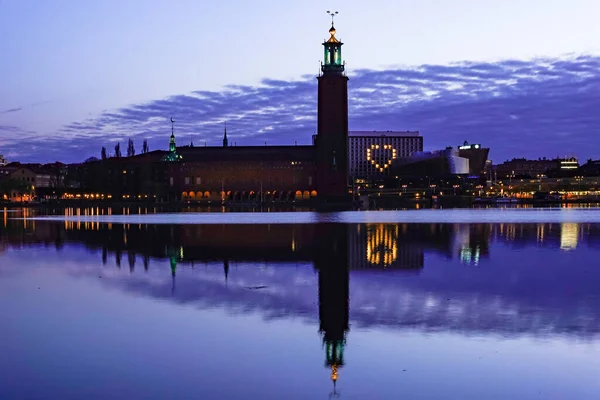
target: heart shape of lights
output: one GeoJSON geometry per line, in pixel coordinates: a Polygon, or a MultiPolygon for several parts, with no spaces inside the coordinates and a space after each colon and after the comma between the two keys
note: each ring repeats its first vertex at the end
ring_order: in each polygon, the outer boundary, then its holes
{"type": "Polygon", "coordinates": [[[386,144],[381,145],[377,144],[372,144],[367,150],[367,160],[377,169],[381,172],[383,172],[390,167],[392,163],[397,157],[397,151],[392,145],[386,144]]]}

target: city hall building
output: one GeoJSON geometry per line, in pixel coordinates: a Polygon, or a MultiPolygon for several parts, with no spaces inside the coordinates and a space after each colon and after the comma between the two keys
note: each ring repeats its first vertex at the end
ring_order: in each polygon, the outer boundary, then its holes
{"type": "Polygon", "coordinates": [[[328,39],[323,42],[324,56],[318,80],[317,132],[311,146],[229,146],[226,130],[222,146],[199,147],[187,146],[177,147],[173,125],[168,152],[156,151],[131,157],[111,158],[83,164],[81,173],[83,177],[82,189],[105,196],[100,198],[139,198],[158,197],[168,200],[260,201],[305,199],[316,198],[326,202],[349,201],[348,181],[348,80],[342,55],[342,42],[336,38],[336,31],[332,22],[328,39]]]}

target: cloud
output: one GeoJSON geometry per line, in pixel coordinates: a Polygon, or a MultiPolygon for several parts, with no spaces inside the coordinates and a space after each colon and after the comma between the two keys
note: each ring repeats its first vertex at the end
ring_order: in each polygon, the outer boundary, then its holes
{"type": "MultiPolygon", "coordinates": [[[[359,69],[349,72],[349,125],[351,130],[420,130],[423,136],[426,149],[438,149],[468,141],[491,147],[491,158],[500,162],[507,158],[576,155],[582,159],[600,157],[600,142],[594,139],[600,128],[600,56],[582,55],[559,58],[539,58],[531,60],[507,60],[493,63],[463,62],[447,65],[425,65],[414,67],[396,67],[384,70],[359,69]]],[[[313,76],[305,76],[298,80],[288,81],[265,79],[257,86],[231,85],[220,91],[199,90],[104,112],[96,117],[68,124],[51,140],[46,141],[47,151],[56,152],[59,159],[75,154],[83,158],[98,153],[101,146],[120,140],[148,138],[152,148],[166,148],[170,131],[169,116],[176,120],[175,128],[179,143],[220,144],[225,120],[230,143],[247,144],[309,144],[316,129],[317,83],[313,76]],[[69,138],[70,150],[64,148],[59,138],[69,138]]],[[[22,144],[13,143],[22,147],[22,154],[41,155],[22,144]]]]}
{"type": "Polygon", "coordinates": [[[7,109],[2,111],[0,111],[0,114],[5,114],[15,112],[21,111],[24,108],[20,107],[16,107],[16,108],[7,109]]]}

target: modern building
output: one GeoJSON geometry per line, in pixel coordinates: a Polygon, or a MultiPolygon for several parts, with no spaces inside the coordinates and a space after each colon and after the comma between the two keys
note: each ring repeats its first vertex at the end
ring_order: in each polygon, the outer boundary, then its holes
{"type": "Polygon", "coordinates": [[[426,152],[414,152],[411,156],[399,159],[392,169],[392,173],[396,176],[403,177],[444,177],[452,175],[469,175],[469,159],[460,156],[457,149],[447,148],[449,149],[426,152]]]}
{"type": "Polygon", "coordinates": [[[469,144],[466,140],[462,145],[458,147],[458,156],[469,160],[469,176],[480,176],[485,175],[486,168],[486,164],[489,154],[490,149],[484,147],[480,144],[469,144]]]}
{"type": "Polygon", "coordinates": [[[392,170],[393,176],[406,177],[422,177],[439,178],[459,175],[461,176],[478,177],[484,175],[486,163],[489,152],[489,148],[485,148],[478,144],[469,144],[465,141],[464,144],[456,148],[450,147],[440,150],[425,152],[414,152],[410,156],[400,158],[392,170]]]}
{"type": "Polygon", "coordinates": [[[418,131],[350,131],[348,138],[348,148],[349,174],[354,180],[359,179],[371,179],[383,178],[390,174],[391,166],[395,163],[397,159],[408,157],[414,153],[423,151],[423,138],[418,131]]]}

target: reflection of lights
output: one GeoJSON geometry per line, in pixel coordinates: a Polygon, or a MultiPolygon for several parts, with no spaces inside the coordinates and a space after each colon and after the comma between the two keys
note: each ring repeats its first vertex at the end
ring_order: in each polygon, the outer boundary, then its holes
{"type": "Polygon", "coordinates": [[[538,224],[537,227],[537,235],[536,233],[537,240],[539,243],[543,243],[544,242],[545,232],[545,225],[543,224],[538,224]]]}
{"type": "Polygon", "coordinates": [[[579,225],[576,223],[561,223],[560,244],[560,249],[567,251],[576,249],[578,243],[578,239],[579,225]]]}
{"type": "Polygon", "coordinates": [[[388,266],[394,263],[397,259],[398,248],[397,243],[399,230],[397,225],[388,225],[380,224],[378,225],[367,225],[367,239],[366,258],[368,262],[373,265],[377,265],[388,266]]]}
{"type": "Polygon", "coordinates": [[[480,248],[478,245],[473,249],[467,245],[463,245],[460,250],[460,255],[461,263],[471,265],[477,266],[479,262],[480,256],[480,248]]]}

